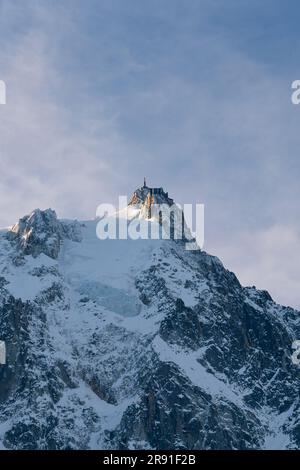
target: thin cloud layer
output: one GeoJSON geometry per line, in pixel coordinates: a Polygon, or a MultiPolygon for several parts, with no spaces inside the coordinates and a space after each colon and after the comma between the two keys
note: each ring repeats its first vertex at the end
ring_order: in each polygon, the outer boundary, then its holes
{"type": "Polygon", "coordinates": [[[0,38],[3,45],[0,55],[1,77],[7,83],[7,105],[0,107],[0,226],[7,226],[36,207],[55,209],[61,217],[93,218],[99,202],[117,202],[117,196],[131,191],[147,176],[150,184],[163,186],[181,203],[200,202],[206,205],[206,250],[215,253],[246,283],[268,288],[275,299],[300,307],[296,283],[296,267],[299,262],[299,160],[298,156],[300,108],[291,106],[290,83],[297,78],[292,54],[289,61],[286,56],[295,45],[291,13],[281,5],[272,9],[273,26],[282,29],[283,19],[292,22],[284,44],[278,44],[276,37],[265,34],[265,27],[270,18],[270,3],[252,2],[237,6],[236,2],[208,1],[184,3],[179,1],[153,2],[90,1],[40,2],[31,0],[27,2],[0,2],[0,38]],[[284,256],[279,248],[282,244],[290,255],[284,256]],[[285,230],[294,235],[291,239],[285,237],[285,230]],[[277,58],[271,45],[277,44],[277,58]]]}

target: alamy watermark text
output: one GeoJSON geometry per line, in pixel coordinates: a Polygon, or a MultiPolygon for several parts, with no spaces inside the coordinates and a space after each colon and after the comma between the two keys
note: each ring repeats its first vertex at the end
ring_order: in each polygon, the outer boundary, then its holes
{"type": "Polygon", "coordinates": [[[2,80],[0,80],[0,104],[6,104],[6,85],[4,81],[2,80]]]}

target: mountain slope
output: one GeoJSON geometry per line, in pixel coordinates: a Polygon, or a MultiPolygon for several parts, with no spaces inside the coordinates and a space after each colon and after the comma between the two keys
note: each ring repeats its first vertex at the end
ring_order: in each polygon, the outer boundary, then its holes
{"type": "MultiPolygon", "coordinates": [[[[99,240],[96,236],[97,221],[77,222],[59,221],[54,212],[36,210],[11,229],[2,231],[0,237],[0,338],[6,342],[8,364],[0,366],[0,440],[2,448],[23,449],[111,449],[115,448],[196,449],[300,448],[299,397],[299,368],[291,362],[292,342],[300,336],[299,312],[275,304],[267,292],[241,286],[234,274],[226,270],[218,259],[200,251],[186,251],[183,241],[167,240],[99,240]]],[[[143,201],[135,201],[134,218],[144,213],[143,201]]]]}

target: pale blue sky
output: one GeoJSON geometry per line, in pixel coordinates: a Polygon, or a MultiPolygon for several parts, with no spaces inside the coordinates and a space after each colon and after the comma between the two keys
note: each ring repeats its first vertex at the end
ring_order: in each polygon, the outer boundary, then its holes
{"type": "Polygon", "coordinates": [[[235,271],[243,283],[269,289],[276,300],[300,307],[299,278],[300,213],[299,206],[300,188],[299,184],[300,108],[291,104],[291,82],[300,78],[300,5],[298,1],[268,0],[95,0],[33,1],[0,0],[0,78],[7,83],[7,106],[0,106],[0,225],[8,225],[36,207],[52,207],[63,217],[93,218],[98,203],[116,201],[118,194],[130,194],[146,175],[150,185],[163,185],[176,200],[184,203],[201,202],[206,205],[206,250],[218,255],[227,267],[235,271]]]}

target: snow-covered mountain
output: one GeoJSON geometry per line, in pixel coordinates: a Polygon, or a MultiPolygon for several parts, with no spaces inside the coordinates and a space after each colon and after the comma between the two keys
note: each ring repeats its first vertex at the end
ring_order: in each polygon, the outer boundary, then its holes
{"type": "MultiPolygon", "coordinates": [[[[300,339],[300,313],[292,309],[276,305],[267,292],[241,286],[235,275],[224,268],[220,260],[202,251],[186,251],[184,241],[170,240],[99,240],[96,235],[97,220],[82,222],[59,220],[51,209],[45,211],[37,210],[22,219],[12,228],[0,231],[0,339],[6,342],[7,363],[0,366],[0,447],[10,449],[225,449],[300,448],[299,391],[300,367],[291,362],[293,340],[300,339]]],[[[135,217],[147,219],[149,204],[148,191],[137,190],[129,206],[130,220],[135,217]]],[[[173,203],[164,192],[162,202],[173,203]]]]}

